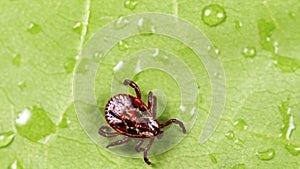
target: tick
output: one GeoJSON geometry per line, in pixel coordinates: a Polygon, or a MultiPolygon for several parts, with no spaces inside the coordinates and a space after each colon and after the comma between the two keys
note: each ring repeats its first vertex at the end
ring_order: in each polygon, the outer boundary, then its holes
{"type": "Polygon", "coordinates": [[[182,130],[184,134],[186,131],[184,124],[180,121],[176,119],[171,119],[164,123],[160,124],[156,118],[157,100],[156,96],[153,95],[151,91],[148,94],[148,106],[141,100],[141,93],[139,88],[137,84],[130,80],[125,80],[123,84],[131,87],[135,90],[136,96],[134,96],[127,94],[118,94],[112,97],[107,103],[105,107],[105,118],[110,127],[116,131],[114,132],[108,132],[109,126],[104,126],[100,127],[98,133],[105,137],[115,137],[119,135],[123,135],[126,136],[122,139],[111,143],[106,146],[107,149],[112,146],[121,145],[133,139],[131,138],[141,138],[135,146],[135,150],[138,152],[144,151],[144,160],[149,166],[151,163],[147,156],[148,152],[151,147],[153,143],[155,138],[159,139],[163,137],[163,132],[161,129],[173,123],[177,124],[182,130]],[[141,146],[146,139],[150,139],[149,144],[145,148],[141,148],[141,146]]]}

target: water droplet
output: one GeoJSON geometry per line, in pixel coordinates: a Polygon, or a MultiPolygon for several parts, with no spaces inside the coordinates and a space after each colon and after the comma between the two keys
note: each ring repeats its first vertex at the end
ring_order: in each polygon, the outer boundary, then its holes
{"type": "Polygon", "coordinates": [[[79,33],[77,34],[81,35],[83,27],[83,24],[81,22],[77,22],[73,27],[74,28],[72,28],[74,32],[79,33]]]}
{"type": "Polygon", "coordinates": [[[60,122],[58,126],[61,128],[65,128],[69,127],[70,123],[71,125],[71,121],[68,116],[68,115],[65,114],[61,117],[60,122]]]}
{"type": "Polygon", "coordinates": [[[243,27],[243,23],[240,21],[235,21],[235,28],[238,29],[242,28],[243,27]]]}
{"type": "Polygon", "coordinates": [[[216,158],[213,154],[209,154],[210,158],[212,162],[212,163],[216,164],[217,163],[217,159],[216,158]]]}
{"type": "Polygon", "coordinates": [[[159,55],[159,50],[160,49],[156,48],[152,56],[155,57],[159,55]]]}
{"type": "Polygon", "coordinates": [[[219,5],[215,4],[213,4],[206,6],[202,11],[202,19],[206,25],[207,24],[209,26],[216,26],[225,21],[226,17],[226,13],[224,9],[224,8],[219,5]]]}
{"type": "Polygon", "coordinates": [[[115,21],[114,26],[116,29],[120,29],[126,27],[127,26],[129,22],[127,18],[123,16],[121,16],[115,21]]]}
{"type": "Polygon", "coordinates": [[[138,29],[141,34],[148,35],[153,35],[151,34],[155,33],[155,28],[151,20],[146,18],[141,18],[138,20],[137,27],[138,25],[138,29]]]}
{"type": "Polygon", "coordinates": [[[37,24],[32,22],[28,25],[27,30],[27,31],[31,33],[32,34],[36,34],[40,32],[41,31],[41,27],[37,24]]]}
{"type": "Polygon", "coordinates": [[[11,131],[8,132],[4,133],[1,133],[0,136],[0,148],[6,147],[11,143],[12,143],[13,140],[15,136],[15,133],[11,131]]]}
{"type": "Polygon", "coordinates": [[[127,42],[123,40],[121,40],[120,42],[119,40],[118,46],[119,50],[127,50],[129,47],[127,42]]]}
{"type": "Polygon", "coordinates": [[[244,141],[238,138],[239,139],[234,140],[234,142],[235,144],[240,146],[243,147],[244,147],[244,141]]]}
{"type": "Polygon", "coordinates": [[[120,61],[113,69],[114,71],[118,71],[123,65],[123,61],[120,61]]]}
{"type": "Polygon", "coordinates": [[[19,134],[28,139],[35,142],[40,141],[45,138],[51,134],[56,132],[56,127],[55,125],[47,115],[48,114],[50,114],[47,112],[42,108],[35,106],[24,109],[20,114],[19,114],[17,119],[15,120],[16,124],[15,125],[17,130],[19,134]]]}
{"type": "Polygon", "coordinates": [[[232,169],[245,169],[245,167],[246,169],[245,164],[237,164],[233,166],[232,169]]]}
{"type": "Polygon", "coordinates": [[[298,147],[294,145],[290,144],[286,145],[285,147],[289,152],[291,154],[295,156],[296,156],[300,155],[300,146],[298,147]]]}
{"type": "Polygon", "coordinates": [[[230,140],[233,140],[235,136],[235,135],[234,131],[230,130],[226,133],[225,134],[226,138],[230,140]]]}
{"type": "Polygon", "coordinates": [[[237,128],[243,130],[247,130],[248,126],[246,122],[242,119],[238,119],[232,123],[234,124],[233,125],[237,128]]]}
{"type": "Polygon", "coordinates": [[[245,47],[242,52],[242,54],[246,57],[254,58],[252,57],[256,56],[256,49],[253,47],[245,47]]]}
{"type": "Polygon", "coordinates": [[[260,44],[262,47],[264,49],[268,51],[272,52],[274,51],[274,47],[272,43],[271,44],[272,38],[271,40],[272,33],[276,28],[276,27],[275,23],[271,20],[267,21],[263,19],[262,19],[258,21],[258,28],[260,40],[260,44]]]}
{"type": "Polygon", "coordinates": [[[128,9],[133,10],[135,9],[137,5],[137,1],[135,0],[125,0],[124,3],[124,7],[128,9]]]}
{"type": "Polygon", "coordinates": [[[18,67],[21,65],[21,55],[20,54],[16,54],[14,56],[13,55],[12,64],[18,67]]]}
{"type": "Polygon", "coordinates": [[[278,107],[278,109],[282,117],[283,121],[283,125],[281,129],[281,137],[287,140],[291,140],[290,139],[292,135],[292,132],[296,129],[293,121],[293,117],[291,113],[292,108],[291,110],[289,103],[290,105],[290,99],[288,96],[287,100],[282,102],[278,107]]]}
{"type": "Polygon", "coordinates": [[[27,85],[25,81],[20,81],[19,83],[18,81],[18,86],[20,89],[24,89],[27,85]]]}
{"type": "Polygon", "coordinates": [[[72,73],[74,69],[76,63],[76,59],[72,58],[67,58],[67,62],[64,64],[64,68],[67,74],[68,73],[72,73]]]}
{"type": "Polygon", "coordinates": [[[23,168],[18,161],[15,160],[8,168],[9,169],[22,169],[23,168]]]}
{"type": "Polygon", "coordinates": [[[258,159],[266,161],[273,159],[275,156],[275,150],[271,148],[269,149],[268,149],[264,151],[260,151],[256,152],[256,157],[257,155],[258,159]]]}

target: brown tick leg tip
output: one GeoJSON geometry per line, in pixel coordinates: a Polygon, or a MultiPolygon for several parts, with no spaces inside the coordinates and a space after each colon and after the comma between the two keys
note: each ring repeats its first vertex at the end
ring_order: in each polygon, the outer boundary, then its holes
{"type": "Polygon", "coordinates": [[[123,84],[126,85],[130,84],[129,83],[129,80],[127,79],[125,80],[124,80],[123,84]]]}
{"type": "Polygon", "coordinates": [[[151,165],[151,163],[148,158],[144,158],[144,161],[149,165],[151,165]]]}

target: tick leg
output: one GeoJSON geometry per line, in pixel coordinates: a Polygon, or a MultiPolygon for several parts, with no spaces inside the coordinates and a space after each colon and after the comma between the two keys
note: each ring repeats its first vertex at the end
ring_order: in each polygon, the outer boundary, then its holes
{"type": "Polygon", "coordinates": [[[99,128],[98,133],[103,136],[106,137],[114,137],[119,135],[119,133],[117,132],[110,132],[112,133],[104,131],[109,129],[109,127],[107,126],[103,126],[99,128]]]}
{"type": "Polygon", "coordinates": [[[155,120],[156,119],[157,109],[157,100],[156,96],[153,96],[153,103],[152,112],[152,116],[155,120]]]}
{"type": "Polygon", "coordinates": [[[152,103],[153,95],[151,91],[148,93],[148,109],[150,110],[152,107],[152,103]]]}
{"type": "Polygon", "coordinates": [[[133,81],[126,79],[126,81],[125,79],[123,83],[124,85],[128,85],[133,88],[134,88],[135,91],[138,99],[141,99],[141,93],[139,88],[138,85],[133,82],[133,81]]]}
{"type": "Polygon", "coordinates": [[[150,142],[149,143],[146,147],[144,151],[144,160],[149,166],[151,163],[147,156],[148,152],[152,145],[154,141],[154,138],[150,138],[150,142]]]}
{"type": "Polygon", "coordinates": [[[176,119],[171,119],[169,120],[163,124],[160,124],[160,128],[163,128],[173,123],[178,124],[182,129],[183,133],[186,133],[186,130],[184,124],[180,121],[176,119]]]}
{"type": "Polygon", "coordinates": [[[123,144],[131,140],[133,138],[129,137],[125,137],[124,139],[120,140],[118,140],[107,145],[106,148],[110,148],[109,147],[118,145],[123,144]]]}
{"type": "Polygon", "coordinates": [[[135,148],[137,152],[144,151],[144,148],[139,147],[144,143],[144,142],[146,138],[143,138],[137,143],[135,148]]]}

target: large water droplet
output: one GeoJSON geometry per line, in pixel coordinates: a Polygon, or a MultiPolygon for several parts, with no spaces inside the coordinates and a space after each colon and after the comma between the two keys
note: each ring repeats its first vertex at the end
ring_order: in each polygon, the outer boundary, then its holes
{"type": "Polygon", "coordinates": [[[116,29],[120,29],[126,27],[127,26],[129,22],[127,18],[123,16],[121,16],[115,21],[114,26],[116,29]]]}
{"type": "Polygon", "coordinates": [[[226,13],[224,9],[224,8],[219,5],[215,4],[213,4],[206,6],[202,11],[202,19],[206,25],[207,24],[209,26],[216,26],[225,21],[226,17],[226,13]]]}
{"type": "Polygon", "coordinates": [[[122,40],[120,42],[119,40],[118,46],[119,50],[127,50],[129,47],[128,43],[126,41],[122,40]]]}
{"type": "Polygon", "coordinates": [[[21,55],[20,54],[16,54],[14,56],[13,55],[12,64],[18,67],[21,65],[21,55]]]}
{"type": "Polygon", "coordinates": [[[67,58],[67,62],[64,64],[64,68],[67,74],[68,73],[72,73],[74,69],[76,63],[76,59],[72,58],[67,58]]]}
{"type": "Polygon", "coordinates": [[[230,130],[226,133],[225,134],[226,138],[230,140],[233,140],[235,136],[234,132],[231,130],[230,130]]]}
{"type": "Polygon", "coordinates": [[[242,130],[246,130],[248,127],[247,123],[242,119],[237,119],[237,120],[233,122],[233,125],[237,128],[242,130]]]}
{"type": "Polygon", "coordinates": [[[296,156],[300,155],[300,146],[297,146],[290,144],[286,145],[285,147],[288,151],[289,153],[295,156],[296,156]]]}
{"type": "Polygon", "coordinates": [[[281,129],[281,137],[287,140],[289,140],[291,138],[292,132],[296,129],[293,121],[293,117],[291,113],[290,103],[290,99],[288,96],[287,100],[282,102],[278,107],[278,109],[281,115],[283,120],[283,124],[281,129]]]}
{"type": "Polygon", "coordinates": [[[81,22],[77,22],[73,27],[73,31],[79,34],[80,35],[81,35],[83,27],[83,24],[81,22]]]}
{"type": "Polygon", "coordinates": [[[28,25],[27,30],[27,31],[31,33],[32,34],[36,34],[40,32],[41,31],[41,27],[37,24],[33,22],[32,22],[28,25]]]}
{"type": "Polygon", "coordinates": [[[252,57],[256,56],[256,49],[253,47],[245,47],[242,52],[242,54],[246,57],[254,58],[252,57]]]}
{"type": "Polygon", "coordinates": [[[141,18],[138,20],[137,27],[138,25],[138,29],[141,34],[148,35],[153,35],[151,34],[155,33],[155,28],[151,20],[150,20],[146,18],[141,18]]]}
{"type": "Polygon", "coordinates": [[[11,131],[8,131],[10,132],[2,133],[0,135],[0,148],[2,148],[8,146],[13,140],[15,136],[15,133],[11,131]]]}
{"type": "Polygon", "coordinates": [[[275,156],[275,150],[271,148],[263,151],[260,151],[256,152],[256,157],[257,155],[258,159],[266,161],[273,159],[275,156]]]}
{"type": "Polygon", "coordinates": [[[8,169],[22,169],[23,168],[17,160],[15,160],[9,167],[8,165],[8,169]]]}
{"type": "Polygon", "coordinates": [[[212,163],[216,164],[217,162],[217,160],[215,156],[213,155],[215,154],[209,154],[210,158],[212,162],[212,163]]]}
{"type": "Polygon", "coordinates": [[[42,139],[44,139],[51,134],[56,132],[56,126],[46,114],[50,114],[47,112],[42,108],[35,106],[34,106],[23,110],[18,116],[18,117],[15,121],[15,125],[17,130],[19,134],[28,139],[35,142],[40,141],[44,142],[43,141],[42,139]]]}
{"type": "Polygon", "coordinates": [[[133,10],[135,9],[137,5],[137,1],[135,0],[125,0],[124,3],[124,7],[128,9],[133,10]]]}

